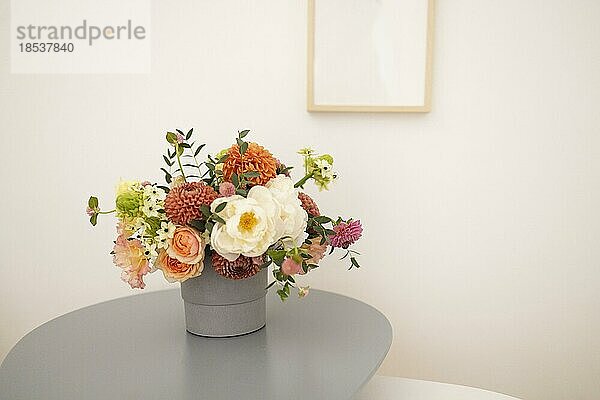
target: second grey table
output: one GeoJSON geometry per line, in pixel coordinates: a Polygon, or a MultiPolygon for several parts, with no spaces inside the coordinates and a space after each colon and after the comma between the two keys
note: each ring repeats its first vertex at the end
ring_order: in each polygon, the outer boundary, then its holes
{"type": "Polygon", "coordinates": [[[350,399],[374,373],[387,354],[392,338],[392,329],[387,319],[371,306],[347,297],[313,289],[306,299],[291,298],[282,304],[274,292],[268,294],[267,326],[254,334],[233,338],[203,338],[186,333],[180,290],[168,290],[121,298],[81,309],[57,318],[39,327],[24,337],[9,353],[0,367],[0,398],[4,400],[157,399],[237,399],[269,400],[274,399],[350,399]]]}

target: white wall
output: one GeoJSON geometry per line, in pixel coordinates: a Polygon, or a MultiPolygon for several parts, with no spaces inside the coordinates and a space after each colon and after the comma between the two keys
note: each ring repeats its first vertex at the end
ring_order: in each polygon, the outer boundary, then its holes
{"type": "MultiPolygon", "coordinates": [[[[9,75],[7,39],[0,42],[0,109],[2,125],[0,159],[0,250],[0,358],[27,332],[48,319],[79,307],[131,293],[120,280],[108,254],[114,230],[109,217],[92,230],[83,211],[88,194],[97,193],[105,205],[111,198],[114,181],[119,177],[159,179],[165,129],[195,127],[213,150],[229,144],[236,129],[253,128],[252,138],[263,143],[284,160],[299,163],[294,150],[309,144],[334,153],[341,178],[334,191],[316,196],[323,211],[361,216],[367,231],[362,244],[364,269],[348,272],[334,260],[308,278],[313,286],[347,294],[373,304],[385,313],[394,325],[395,341],[380,373],[473,385],[532,399],[594,399],[600,391],[600,245],[599,181],[600,123],[600,3],[592,0],[498,1],[437,0],[433,111],[428,115],[311,114],[305,113],[305,1],[211,1],[183,0],[153,3],[153,72],[149,75],[9,75]]],[[[0,0],[0,35],[8,37],[8,0],[0,0]]],[[[169,287],[158,275],[151,278],[148,291],[169,287]]]]}

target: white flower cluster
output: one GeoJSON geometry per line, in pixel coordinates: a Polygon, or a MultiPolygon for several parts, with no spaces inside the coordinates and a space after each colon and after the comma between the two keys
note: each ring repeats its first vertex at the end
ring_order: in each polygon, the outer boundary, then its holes
{"type": "Polygon", "coordinates": [[[246,198],[238,195],[216,199],[211,205],[211,211],[216,212],[217,207],[223,203],[227,204],[218,214],[226,223],[216,223],[211,233],[211,247],[229,261],[234,261],[241,255],[252,257],[260,256],[266,252],[271,245],[281,240],[286,247],[300,246],[307,236],[306,231],[308,216],[306,212],[302,207],[292,180],[284,175],[279,175],[264,186],[255,186],[250,189],[246,198]]]}
{"type": "Polygon", "coordinates": [[[155,185],[150,185],[150,184],[143,187],[143,199],[142,212],[148,217],[160,217],[160,211],[164,205],[164,201],[166,197],[166,193],[163,189],[159,188],[155,185]]]}
{"type": "MultiPolygon", "coordinates": [[[[147,184],[142,187],[143,202],[141,208],[142,212],[146,218],[141,218],[137,218],[136,230],[144,232],[148,229],[154,229],[146,219],[147,218],[154,219],[159,219],[164,218],[164,201],[166,197],[166,192],[154,184],[147,184]]],[[[158,257],[158,253],[161,248],[166,248],[166,240],[162,240],[164,233],[161,237],[161,233],[165,224],[169,224],[173,227],[168,226],[167,229],[171,234],[171,239],[174,225],[167,222],[161,222],[160,228],[156,229],[157,236],[147,236],[142,233],[142,243],[144,247],[144,255],[149,259],[153,261],[158,257]]]]}

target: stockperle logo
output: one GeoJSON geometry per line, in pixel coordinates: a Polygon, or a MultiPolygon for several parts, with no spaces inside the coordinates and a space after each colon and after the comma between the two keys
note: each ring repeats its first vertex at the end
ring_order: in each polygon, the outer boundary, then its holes
{"type": "Polygon", "coordinates": [[[11,0],[11,73],[150,73],[150,0],[11,0]]]}
{"type": "Polygon", "coordinates": [[[17,35],[17,40],[26,41],[42,41],[42,43],[49,41],[67,41],[80,40],[87,41],[88,45],[92,46],[94,42],[101,39],[110,40],[142,40],[146,39],[146,27],[139,25],[134,25],[132,20],[128,20],[125,25],[109,26],[105,26],[91,25],[84,19],[81,25],[74,27],[66,25],[60,26],[41,26],[37,25],[19,26],[16,27],[17,35]]]}

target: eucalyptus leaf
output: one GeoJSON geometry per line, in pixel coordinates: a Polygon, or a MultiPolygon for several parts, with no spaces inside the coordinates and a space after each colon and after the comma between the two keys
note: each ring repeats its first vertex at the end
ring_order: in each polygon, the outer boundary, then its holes
{"type": "Polygon", "coordinates": [[[200,152],[205,146],[205,144],[201,144],[196,150],[195,149],[194,156],[198,156],[198,155],[200,152]]]}
{"type": "Polygon", "coordinates": [[[223,211],[227,204],[227,202],[224,202],[220,204],[215,208],[215,212],[218,213],[222,211],[223,211]]]}
{"type": "Polygon", "coordinates": [[[192,135],[193,131],[193,128],[191,128],[188,132],[186,136],[186,140],[190,139],[192,135]]]}
{"type": "Polygon", "coordinates": [[[171,177],[171,174],[164,168],[160,168],[160,170],[164,172],[166,175],[167,176],[171,177]]]}

